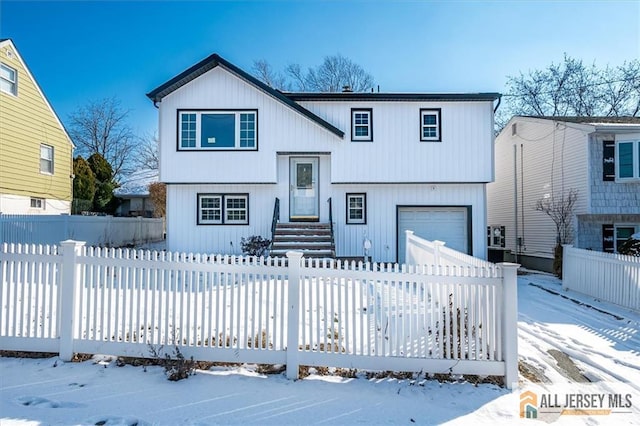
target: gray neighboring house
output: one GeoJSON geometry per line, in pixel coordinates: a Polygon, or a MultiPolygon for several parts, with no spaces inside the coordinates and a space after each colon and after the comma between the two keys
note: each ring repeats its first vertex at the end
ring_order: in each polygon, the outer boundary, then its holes
{"type": "Polygon", "coordinates": [[[122,200],[122,202],[116,211],[116,215],[122,216],[137,217],[139,216],[148,218],[153,217],[155,207],[150,199],[148,187],[150,183],[158,182],[158,170],[143,169],[135,172],[126,177],[118,188],[114,191],[114,195],[122,200]]]}
{"type": "Polygon", "coordinates": [[[537,200],[552,197],[557,200],[574,188],[578,196],[571,220],[574,247],[614,253],[633,234],[640,231],[640,117],[536,117],[514,116],[495,140],[495,181],[487,186],[488,225],[488,248],[505,260],[515,260],[527,267],[551,271],[556,235],[555,224],[546,214],[535,210],[537,200]]]}

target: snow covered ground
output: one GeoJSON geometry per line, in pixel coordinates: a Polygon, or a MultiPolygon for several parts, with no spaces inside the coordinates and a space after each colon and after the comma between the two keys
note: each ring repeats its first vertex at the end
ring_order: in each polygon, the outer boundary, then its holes
{"type": "MultiPolygon", "coordinates": [[[[281,374],[265,376],[255,372],[255,366],[217,367],[178,382],[167,381],[160,367],[119,367],[107,357],[79,363],[64,363],[57,359],[0,358],[0,424],[95,424],[99,425],[188,424],[465,424],[616,424],[640,424],[640,314],[569,292],[563,292],[557,279],[542,273],[519,276],[519,349],[521,364],[520,388],[512,392],[492,384],[473,385],[467,382],[440,383],[435,380],[425,380],[424,375],[414,379],[366,378],[363,372],[353,379],[313,374],[303,380],[289,381],[281,374]],[[575,393],[594,395],[592,402],[603,396],[606,408],[610,396],[621,404],[606,415],[559,415],[559,409],[543,405],[568,396],[576,403],[575,393]],[[538,398],[538,420],[519,418],[521,392],[533,390],[538,398]]],[[[598,405],[585,407],[586,398],[581,398],[581,408],[605,408],[598,405]]]]}

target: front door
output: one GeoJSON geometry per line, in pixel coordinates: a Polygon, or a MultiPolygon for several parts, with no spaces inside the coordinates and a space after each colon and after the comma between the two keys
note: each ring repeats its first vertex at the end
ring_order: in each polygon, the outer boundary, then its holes
{"type": "Polygon", "coordinates": [[[319,221],[318,173],[318,157],[313,157],[309,158],[295,157],[290,159],[290,221],[319,221]]]}

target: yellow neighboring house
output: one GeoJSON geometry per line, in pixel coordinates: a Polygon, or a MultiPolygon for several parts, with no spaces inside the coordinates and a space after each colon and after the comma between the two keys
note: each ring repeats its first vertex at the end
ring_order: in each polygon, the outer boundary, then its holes
{"type": "Polygon", "coordinates": [[[10,39],[0,39],[0,214],[70,214],[72,198],[72,168],[73,144],[60,120],[10,39]]]}

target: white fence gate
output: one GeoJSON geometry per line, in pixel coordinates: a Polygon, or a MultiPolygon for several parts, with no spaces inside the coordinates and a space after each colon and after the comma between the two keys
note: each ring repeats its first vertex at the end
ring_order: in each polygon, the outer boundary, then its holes
{"type": "Polygon", "coordinates": [[[62,359],[69,360],[74,352],[95,353],[140,357],[150,357],[149,345],[178,346],[183,355],[209,361],[287,364],[287,377],[296,378],[299,365],[343,367],[365,369],[504,376],[508,387],[517,382],[516,315],[516,265],[506,264],[483,267],[370,265],[303,259],[299,252],[289,252],[286,259],[213,256],[85,247],[83,243],[64,241],[61,247],[2,245],[0,268],[0,349],[60,352],[62,359]]]}
{"type": "Polygon", "coordinates": [[[0,243],[33,244],[56,244],[60,241],[70,239],[85,241],[88,245],[103,246],[121,246],[144,242],[161,241],[164,237],[164,227],[162,218],[122,217],[105,216],[51,215],[0,215],[0,243]]]}
{"type": "Polygon", "coordinates": [[[629,256],[579,249],[566,244],[563,248],[563,288],[582,293],[592,297],[628,308],[640,311],[640,257],[629,256]]]}

